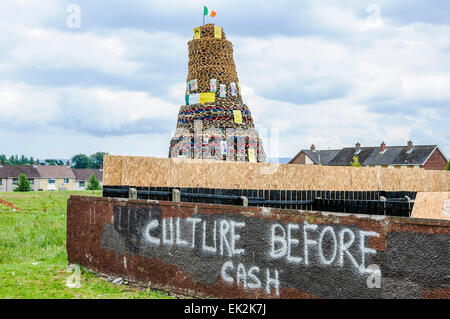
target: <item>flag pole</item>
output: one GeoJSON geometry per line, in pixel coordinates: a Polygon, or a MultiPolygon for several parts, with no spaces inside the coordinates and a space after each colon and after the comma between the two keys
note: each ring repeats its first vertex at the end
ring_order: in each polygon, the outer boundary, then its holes
{"type": "Polygon", "coordinates": [[[205,15],[203,10],[203,27],[205,23],[205,15]]]}

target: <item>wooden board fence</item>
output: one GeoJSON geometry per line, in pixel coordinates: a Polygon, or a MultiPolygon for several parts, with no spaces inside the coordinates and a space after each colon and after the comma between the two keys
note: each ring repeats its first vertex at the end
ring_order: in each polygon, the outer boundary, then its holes
{"type": "Polygon", "coordinates": [[[271,164],[236,162],[227,162],[204,160],[173,159],[146,157],[120,156],[107,155],[104,159],[104,185],[152,186],[165,187],[193,187],[235,189],[310,190],[361,191],[401,191],[424,192],[441,192],[450,190],[450,171],[428,171],[423,169],[361,168],[287,164],[271,164]]]}

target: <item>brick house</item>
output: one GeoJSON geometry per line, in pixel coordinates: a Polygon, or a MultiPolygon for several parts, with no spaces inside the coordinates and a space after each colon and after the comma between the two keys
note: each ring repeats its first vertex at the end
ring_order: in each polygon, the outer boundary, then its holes
{"type": "Polygon", "coordinates": [[[310,150],[302,150],[288,163],[293,164],[307,164],[337,166],[350,166],[354,156],[357,156],[361,165],[367,167],[411,168],[423,168],[429,170],[444,170],[447,164],[447,158],[437,145],[419,145],[415,146],[412,141],[408,141],[407,146],[387,146],[384,142],[378,147],[361,147],[361,143],[356,143],[355,147],[348,148],[344,148],[340,150],[322,151],[316,150],[313,144],[310,150]]]}
{"type": "Polygon", "coordinates": [[[296,164],[323,165],[327,165],[341,150],[316,150],[314,143],[309,150],[301,150],[288,164],[296,164]]]}

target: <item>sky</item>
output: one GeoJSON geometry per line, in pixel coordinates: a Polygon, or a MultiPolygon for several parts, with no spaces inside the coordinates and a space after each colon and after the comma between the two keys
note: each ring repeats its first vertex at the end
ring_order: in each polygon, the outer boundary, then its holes
{"type": "Polygon", "coordinates": [[[415,0],[393,1],[338,0],[284,1],[186,0],[182,1],[120,0],[1,0],[0,8],[0,155],[22,154],[36,158],[69,158],[78,153],[90,154],[100,151],[121,155],[167,157],[170,139],[175,129],[179,108],[183,104],[188,60],[188,42],[193,38],[193,29],[202,24],[203,3],[218,13],[215,18],[207,18],[207,22],[223,27],[229,41],[233,43],[235,60],[244,102],[251,110],[257,130],[261,132],[268,155],[272,157],[292,157],[312,144],[318,149],[335,149],[354,146],[357,141],[363,146],[378,146],[383,141],[388,145],[405,145],[410,138],[416,145],[437,144],[446,156],[450,156],[450,3],[446,0],[423,1],[415,0]]]}

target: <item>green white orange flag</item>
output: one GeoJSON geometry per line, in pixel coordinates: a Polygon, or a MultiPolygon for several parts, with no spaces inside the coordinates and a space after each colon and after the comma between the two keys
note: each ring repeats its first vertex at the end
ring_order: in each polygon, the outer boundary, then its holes
{"type": "Polygon", "coordinates": [[[209,16],[214,17],[216,16],[216,12],[212,10],[209,10],[205,5],[204,8],[204,16],[208,16],[209,14],[209,16]]]}

